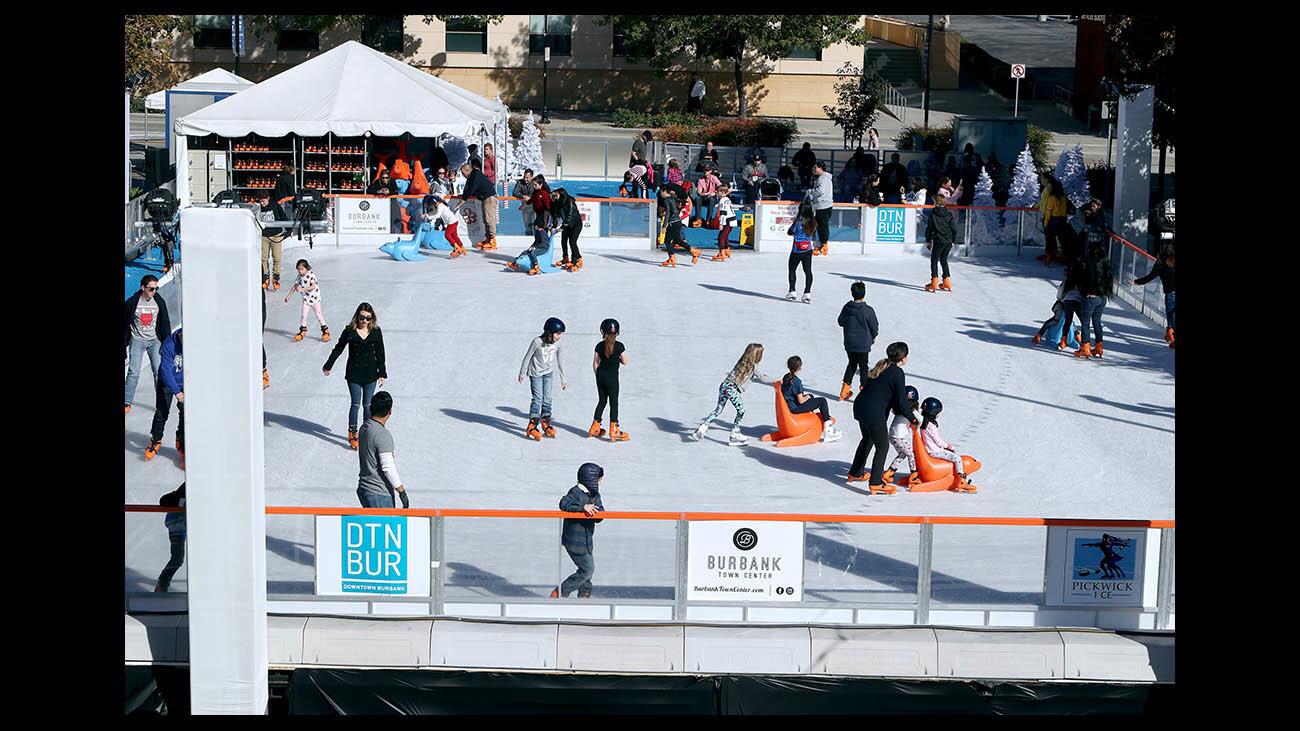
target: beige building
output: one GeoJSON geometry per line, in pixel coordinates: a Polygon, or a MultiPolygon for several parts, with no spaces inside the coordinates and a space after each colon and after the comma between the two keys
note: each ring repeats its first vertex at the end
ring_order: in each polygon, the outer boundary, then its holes
{"type": "MultiPolygon", "coordinates": [[[[484,27],[424,20],[422,15],[394,16],[376,27],[322,33],[286,28],[278,32],[246,33],[244,57],[239,60],[238,74],[257,82],[348,40],[359,40],[489,99],[497,95],[514,110],[541,109],[543,93],[542,46],[548,40],[553,51],[548,65],[547,102],[550,109],[609,112],[615,109],[685,109],[691,71],[699,71],[706,83],[705,113],[734,115],[738,108],[731,64],[686,61],[660,78],[645,64],[630,63],[622,56],[621,39],[612,25],[597,25],[595,15],[505,15],[502,22],[484,27]]],[[[774,62],[752,61],[744,71],[750,114],[783,117],[824,118],[822,105],[833,103],[837,69],[847,62],[863,66],[864,47],[838,43],[822,50],[806,49],[774,62]]],[[[230,49],[230,16],[196,16],[198,30],[177,35],[172,55],[181,79],[217,67],[233,69],[233,54],[230,49]]],[[[932,88],[956,88],[959,41],[956,34],[935,31],[932,88]]],[[[892,51],[914,48],[918,67],[924,32],[904,24],[863,16],[874,38],[889,42],[892,51]]]]}

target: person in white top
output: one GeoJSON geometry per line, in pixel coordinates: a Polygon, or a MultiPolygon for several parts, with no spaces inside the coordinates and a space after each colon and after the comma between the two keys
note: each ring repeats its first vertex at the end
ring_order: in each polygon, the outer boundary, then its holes
{"type": "Polygon", "coordinates": [[[702,114],[702,102],[706,92],[704,83],[697,72],[693,72],[691,77],[692,81],[689,96],[688,111],[697,114],[702,114]]]}
{"type": "Polygon", "coordinates": [[[449,258],[454,258],[467,254],[464,245],[458,235],[458,226],[461,219],[458,213],[452,210],[443,198],[437,195],[430,195],[425,197],[425,208],[424,219],[433,223],[434,227],[443,229],[446,240],[453,248],[449,258]]]}
{"type": "Polygon", "coordinates": [[[529,378],[532,397],[530,404],[530,417],[526,431],[526,437],[540,441],[543,434],[554,439],[556,432],[551,425],[551,393],[555,372],[559,374],[562,389],[567,389],[567,379],[564,374],[558,342],[566,328],[560,318],[552,317],[545,322],[542,335],[533,338],[521,364],[517,380],[522,383],[526,374],[529,378]]]}
{"type": "Polygon", "coordinates": [[[867,146],[867,150],[879,150],[880,148],[878,134],[878,130],[872,127],[869,131],[869,138],[867,146]]]}

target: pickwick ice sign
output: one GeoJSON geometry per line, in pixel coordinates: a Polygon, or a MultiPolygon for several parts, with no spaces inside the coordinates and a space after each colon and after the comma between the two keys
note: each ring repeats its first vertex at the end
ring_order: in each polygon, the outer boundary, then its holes
{"type": "Polygon", "coordinates": [[[1146,530],[1127,530],[1102,527],[1089,529],[1054,527],[1049,530],[1049,571],[1058,574],[1047,583],[1047,604],[1130,607],[1143,607],[1147,535],[1146,530]],[[1052,556],[1059,557],[1052,567],[1052,556]]]}
{"type": "Polygon", "coordinates": [[[691,521],[689,525],[688,544],[687,598],[691,601],[801,601],[804,557],[804,526],[798,522],[691,521]]]}

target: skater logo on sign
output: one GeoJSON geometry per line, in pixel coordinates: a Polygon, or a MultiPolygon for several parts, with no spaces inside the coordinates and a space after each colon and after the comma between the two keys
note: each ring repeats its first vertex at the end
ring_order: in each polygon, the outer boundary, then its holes
{"type": "Polygon", "coordinates": [[[347,593],[368,593],[403,594],[407,592],[407,524],[405,518],[393,516],[343,516],[341,523],[342,535],[342,592],[347,593]]]}
{"type": "Polygon", "coordinates": [[[1074,548],[1069,595],[1071,599],[1121,600],[1133,597],[1139,586],[1135,578],[1135,552],[1132,545],[1132,540],[1106,534],[1087,536],[1074,536],[1074,548]]]}
{"type": "Polygon", "coordinates": [[[879,207],[875,209],[877,218],[876,237],[876,242],[887,242],[902,243],[905,239],[905,213],[908,209],[879,207]]]}

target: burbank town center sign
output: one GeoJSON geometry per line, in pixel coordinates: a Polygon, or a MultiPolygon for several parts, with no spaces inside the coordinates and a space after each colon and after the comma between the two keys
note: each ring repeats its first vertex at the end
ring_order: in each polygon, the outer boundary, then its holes
{"type": "Polygon", "coordinates": [[[804,551],[804,525],[799,522],[692,521],[689,525],[688,544],[687,599],[691,601],[782,601],[797,602],[802,600],[804,551]]]}

